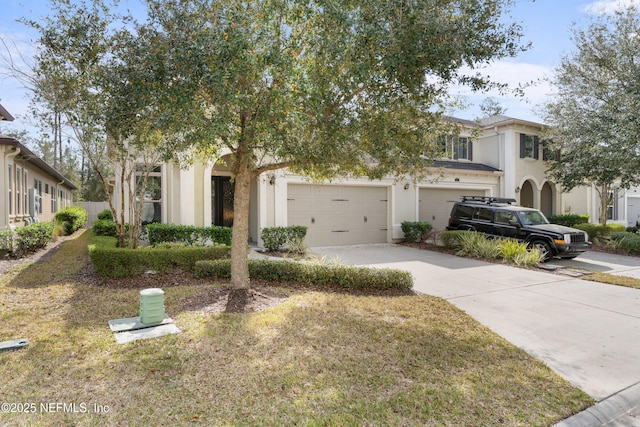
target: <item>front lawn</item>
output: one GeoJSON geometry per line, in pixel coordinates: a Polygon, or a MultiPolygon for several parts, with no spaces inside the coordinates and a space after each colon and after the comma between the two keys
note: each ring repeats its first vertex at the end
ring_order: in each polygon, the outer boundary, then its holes
{"type": "Polygon", "coordinates": [[[285,301],[264,311],[242,314],[224,314],[213,308],[224,284],[197,282],[187,275],[153,279],[165,290],[165,309],[183,333],[117,345],[107,320],[138,315],[139,291],[150,284],[150,278],[127,279],[120,288],[115,280],[87,279],[87,247],[91,232],[66,241],[48,261],[14,269],[0,282],[0,341],[27,337],[31,343],[22,350],[0,353],[0,395],[4,404],[0,417],[0,425],[243,425],[268,426],[297,425],[484,425],[550,425],[589,406],[593,401],[522,350],[515,347],[442,299],[425,296],[378,296],[293,289],[278,289],[285,301]]]}

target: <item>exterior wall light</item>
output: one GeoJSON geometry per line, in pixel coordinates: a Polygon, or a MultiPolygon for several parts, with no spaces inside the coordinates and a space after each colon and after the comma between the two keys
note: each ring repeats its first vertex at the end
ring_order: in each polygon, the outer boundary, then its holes
{"type": "Polygon", "coordinates": [[[519,193],[521,189],[520,188],[519,186],[515,188],[515,192],[518,193],[519,193]]]}
{"type": "Polygon", "coordinates": [[[276,181],[276,177],[275,175],[271,175],[270,180],[269,178],[269,183],[270,185],[274,185],[276,181]]]}
{"type": "Polygon", "coordinates": [[[405,183],[404,188],[406,190],[408,190],[410,186],[410,185],[409,183],[405,183]]]}

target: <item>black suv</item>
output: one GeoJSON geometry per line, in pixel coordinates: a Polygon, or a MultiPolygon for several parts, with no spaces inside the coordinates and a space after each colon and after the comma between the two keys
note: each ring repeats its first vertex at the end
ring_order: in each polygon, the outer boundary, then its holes
{"type": "Polygon", "coordinates": [[[552,257],[569,258],[574,258],[590,248],[589,236],[584,231],[560,225],[550,224],[546,218],[539,210],[515,205],[516,200],[503,198],[472,196],[463,196],[461,201],[455,203],[452,209],[447,230],[468,230],[481,232],[492,236],[517,239],[528,243],[530,247],[538,249],[543,255],[543,261],[549,261],[552,257]]]}

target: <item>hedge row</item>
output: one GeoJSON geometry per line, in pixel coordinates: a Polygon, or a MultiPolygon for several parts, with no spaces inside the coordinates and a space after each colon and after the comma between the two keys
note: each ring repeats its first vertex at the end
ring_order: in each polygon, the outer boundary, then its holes
{"type": "Polygon", "coordinates": [[[232,228],[219,226],[203,227],[170,224],[152,223],[147,225],[147,233],[150,245],[157,245],[161,243],[184,243],[188,245],[192,245],[196,243],[206,244],[216,244],[231,245],[232,233],[232,228]]]}
{"type": "Polygon", "coordinates": [[[111,210],[109,209],[105,209],[97,214],[97,218],[98,220],[102,220],[113,221],[113,215],[111,210]]]}
{"type": "Polygon", "coordinates": [[[111,220],[101,219],[97,219],[99,220],[94,221],[92,225],[92,229],[94,236],[102,236],[117,237],[115,222],[111,220]]]}
{"type": "Polygon", "coordinates": [[[302,243],[307,233],[307,226],[287,226],[285,227],[267,227],[262,229],[261,235],[265,248],[270,251],[278,251],[282,246],[287,246],[293,243],[294,245],[302,243]]]}
{"type": "MultiPolygon", "coordinates": [[[[413,278],[410,272],[393,269],[383,269],[327,264],[297,262],[282,260],[269,260],[249,259],[249,273],[251,278],[256,279],[280,282],[296,282],[307,285],[338,287],[346,289],[377,290],[410,290],[413,285],[413,278]]],[[[215,261],[198,261],[195,266],[195,276],[200,277],[230,278],[231,260],[217,260],[215,261]]]]}
{"type": "Polygon", "coordinates": [[[160,273],[172,270],[177,268],[193,272],[197,261],[230,258],[230,247],[226,246],[156,247],[143,247],[135,249],[117,248],[115,239],[108,237],[94,237],[93,243],[89,247],[89,252],[95,273],[100,276],[107,277],[127,277],[139,275],[149,270],[153,270],[160,273]]]}
{"type": "Polygon", "coordinates": [[[55,221],[57,224],[61,224],[66,235],[70,235],[77,230],[85,226],[88,220],[88,213],[82,206],[69,206],[58,211],[55,215],[55,221]]]}
{"type": "Polygon", "coordinates": [[[574,227],[579,224],[584,224],[589,222],[589,214],[566,214],[564,215],[552,215],[547,218],[551,224],[555,224],[562,225],[570,227],[574,227]]]}
{"type": "Polygon", "coordinates": [[[620,224],[608,224],[604,226],[597,224],[578,224],[574,227],[586,232],[589,236],[590,240],[595,240],[606,237],[616,232],[625,232],[625,226],[620,224]]]}
{"type": "Polygon", "coordinates": [[[9,229],[4,231],[0,231],[0,256],[9,255],[16,257],[21,257],[34,252],[45,247],[53,241],[53,234],[55,226],[53,222],[42,222],[32,224],[28,226],[17,228],[13,230],[9,229]]]}

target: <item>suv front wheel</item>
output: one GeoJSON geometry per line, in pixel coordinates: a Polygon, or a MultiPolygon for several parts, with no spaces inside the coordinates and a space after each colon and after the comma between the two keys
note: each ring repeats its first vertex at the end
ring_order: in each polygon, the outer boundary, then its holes
{"type": "Polygon", "coordinates": [[[534,249],[538,250],[542,257],[542,262],[546,262],[550,260],[552,257],[552,253],[550,245],[546,242],[542,240],[536,240],[531,243],[531,247],[534,249]]]}

